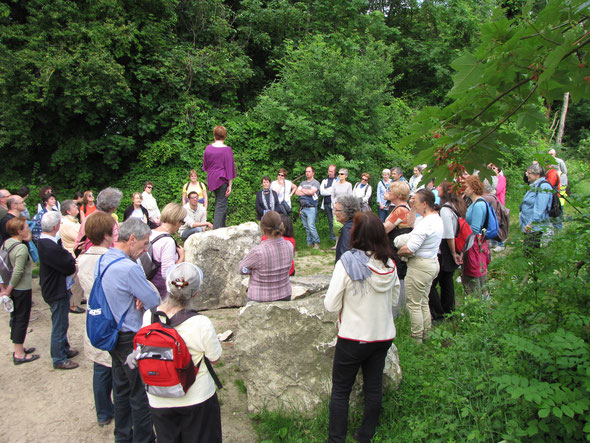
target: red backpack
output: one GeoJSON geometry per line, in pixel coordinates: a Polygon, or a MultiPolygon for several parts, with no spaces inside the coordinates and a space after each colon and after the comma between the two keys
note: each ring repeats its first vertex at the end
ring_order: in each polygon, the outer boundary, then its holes
{"type": "Polygon", "coordinates": [[[469,225],[464,218],[461,218],[457,210],[449,204],[442,205],[448,208],[456,215],[458,222],[458,228],[455,237],[455,251],[458,253],[464,253],[470,249],[473,245],[475,240],[475,235],[469,225]]]}
{"type": "Polygon", "coordinates": [[[161,397],[173,398],[183,397],[195,381],[201,363],[204,359],[208,370],[218,386],[222,387],[208,359],[204,356],[195,368],[190,352],[184,341],[175,328],[187,319],[200,314],[192,310],[183,310],[177,313],[169,319],[164,312],[152,310],[152,323],[140,329],[134,339],[134,349],[138,350],[137,358],[139,371],[148,393],[161,397]],[[165,317],[165,322],[161,322],[161,317],[165,317]]]}

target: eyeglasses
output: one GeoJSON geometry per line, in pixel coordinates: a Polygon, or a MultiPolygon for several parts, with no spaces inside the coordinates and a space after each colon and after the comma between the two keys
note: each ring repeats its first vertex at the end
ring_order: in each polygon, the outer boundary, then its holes
{"type": "Polygon", "coordinates": [[[87,197],[94,197],[94,195],[92,194],[88,194],[87,197]]]}
{"type": "Polygon", "coordinates": [[[363,180],[368,181],[368,178],[367,177],[363,177],[362,176],[361,181],[363,180]]]}
{"type": "Polygon", "coordinates": [[[147,189],[153,189],[153,187],[151,186],[146,186],[147,189]]]}
{"type": "Polygon", "coordinates": [[[190,199],[198,199],[198,196],[192,196],[190,197],[188,198],[190,199]]]}

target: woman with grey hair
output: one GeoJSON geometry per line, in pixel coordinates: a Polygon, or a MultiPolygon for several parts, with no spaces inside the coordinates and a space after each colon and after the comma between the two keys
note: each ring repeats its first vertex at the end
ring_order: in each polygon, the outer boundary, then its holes
{"type": "MultiPolygon", "coordinates": [[[[118,222],[118,218],[115,213],[116,210],[120,204],[122,196],[122,192],[115,188],[109,187],[102,190],[97,196],[96,203],[97,210],[112,215],[116,222],[118,222]]],[[[89,214],[84,220],[81,225],[75,244],[74,249],[78,249],[85,252],[93,245],[85,234],[85,221],[93,214],[89,214]]],[[[113,227],[113,244],[118,240],[119,234],[119,224],[115,223],[113,227]]]]}
{"type": "Polygon", "coordinates": [[[343,253],[350,249],[350,235],[353,223],[353,220],[355,213],[361,211],[361,200],[358,198],[351,195],[345,195],[338,198],[334,204],[334,208],[333,210],[335,218],[343,225],[340,231],[340,235],[337,242],[336,249],[335,263],[338,262],[343,253]]]}
{"type": "Polygon", "coordinates": [[[548,232],[550,228],[550,220],[549,213],[552,203],[552,193],[554,191],[551,185],[544,177],[544,169],[537,163],[532,163],[525,172],[530,188],[524,196],[520,208],[519,222],[524,236],[524,253],[531,256],[531,250],[541,246],[541,239],[544,232],[548,232]]]}
{"type": "Polygon", "coordinates": [[[174,327],[184,341],[191,355],[194,365],[199,368],[195,381],[183,397],[166,398],[147,393],[153,420],[158,438],[158,442],[222,442],[220,407],[216,393],[214,380],[202,360],[206,358],[214,364],[219,361],[222,349],[211,320],[205,316],[189,310],[191,300],[198,294],[203,278],[202,270],[191,263],[184,262],[172,266],[168,271],[166,281],[168,296],[158,307],[145,313],[143,319],[143,327],[152,324],[156,315],[172,324],[176,323],[175,319],[187,318],[174,327]]]}

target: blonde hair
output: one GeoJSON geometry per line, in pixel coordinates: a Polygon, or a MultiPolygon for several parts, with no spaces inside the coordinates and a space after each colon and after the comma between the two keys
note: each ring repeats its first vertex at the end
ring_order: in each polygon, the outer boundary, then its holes
{"type": "Polygon", "coordinates": [[[408,200],[410,191],[409,186],[406,182],[398,181],[394,181],[396,182],[391,183],[389,187],[389,191],[391,195],[396,197],[402,200],[406,201],[408,200]]]}
{"type": "Polygon", "coordinates": [[[175,224],[184,221],[187,214],[186,209],[177,203],[169,203],[162,209],[160,221],[163,223],[175,224]]]}

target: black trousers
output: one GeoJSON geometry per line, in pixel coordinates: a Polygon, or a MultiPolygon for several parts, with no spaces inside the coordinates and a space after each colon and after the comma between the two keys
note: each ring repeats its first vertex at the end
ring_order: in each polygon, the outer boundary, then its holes
{"type": "Polygon", "coordinates": [[[132,369],[125,364],[126,358],[133,350],[133,344],[134,332],[119,332],[118,340],[114,349],[109,352],[112,358],[112,370],[115,428],[114,432],[115,442],[152,443],[155,439],[147,394],[138,369],[132,369]]]}
{"type": "Polygon", "coordinates": [[[214,214],[213,229],[221,228],[226,226],[226,218],[228,203],[228,197],[224,196],[228,186],[226,182],[217,189],[213,191],[215,196],[215,209],[214,214]]]}
{"type": "Polygon", "coordinates": [[[346,442],[349,403],[349,399],[359,368],[362,368],[363,378],[364,408],[363,419],[358,432],[359,441],[369,443],[375,432],[378,422],[382,401],[383,373],[386,356],[393,340],[367,343],[357,341],[338,338],[335,351],[332,376],[332,388],[330,404],[329,427],[329,442],[346,442]]]}
{"type": "Polygon", "coordinates": [[[438,320],[444,319],[444,315],[450,313],[454,310],[455,306],[454,279],[453,281],[455,271],[448,272],[440,270],[438,276],[433,281],[429,295],[429,306],[433,319],[438,320]],[[440,285],[440,294],[437,289],[436,285],[440,285]]]}
{"type": "Polygon", "coordinates": [[[14,309],[10,316],[9,325],[11,328],[11,339],[14,344],[24,344],[25,339],[30,317],[32,302],[32,289],[24,290],[19,290],[13,289],[11,295],[14,305],[14,309]]]}
{"type": "Polygon", "coordinates": [[[222,441],[221,420],[220,408],[216,392],[212,397],[201,403],[191,406],[167,408],[151,408],[152,418],[156,429],[157,439],[157,443],[175,443],[202,442],[213,443],[222,441]]]}

